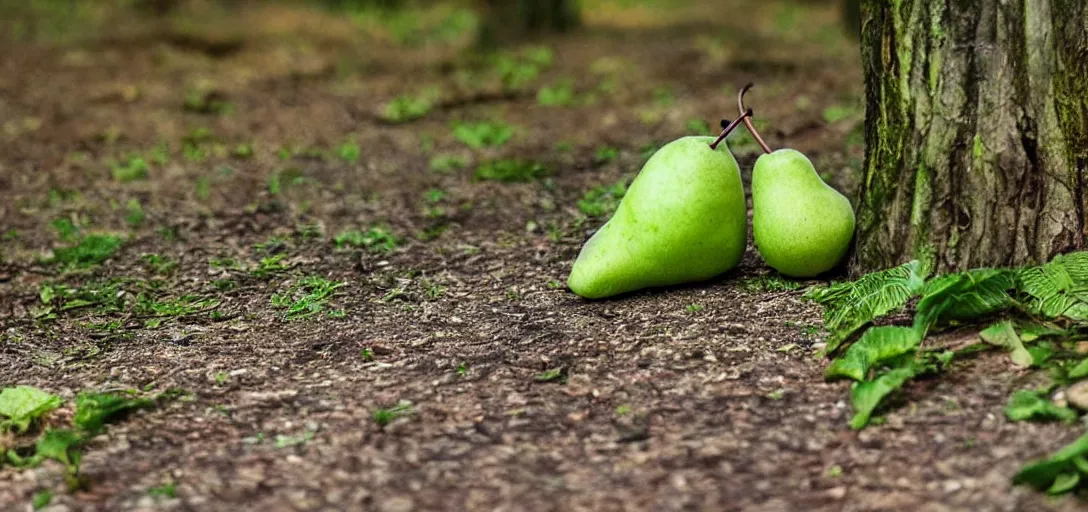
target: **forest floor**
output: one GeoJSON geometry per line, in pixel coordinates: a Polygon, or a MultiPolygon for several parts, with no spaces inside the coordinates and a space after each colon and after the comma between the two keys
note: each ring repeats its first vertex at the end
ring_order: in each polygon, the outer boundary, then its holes
{"type": "MultiPolygon", "coordinates": [[[[848,383],[824,381],[820,308],[801,298],[809,282],[786,282],[769,271],[750,247],[740,268],[708,283],[594,302],[577,298],[562,285],[580,245],[614,206],[606,187],[632,178],[654,147],[736,116],[735,91],[748,80],[757,83],[748,100],[772,145],[805,151],[830,183],[853,196],[862,159],[862,83],[857,49],[841,28],[833,5],[753,2],[588,3],[585,30],[481,59],[464,50],[472,16],[453,7],[375,19],[267,3],[230,13],[197,9],[164,21],[118,22],[108,33],[0,47],[0,386],[31,385],[71,398],[82,390],[127,390],[172,396],[113,425],[86,446],[77,490],[67,488],[63,465],[48,461],[36,469],[0,468],[0,509],[23,510],[44,491],[53,491],[51,510],[832,510],[1074,510],[1076,498],[1053,499],[1009,482],[1021,465],[1059,448],[1080,433],[1062,425],[1007,422],[1002,411],[1010,392],[1026,385],[1004,354],[981,354],[937,378],[914,382],[878,425],[851,431],[848,383]],[[92,234],[121,244],[82,259],[65,250],[92,234]]],[[[759,148],[740,131],[729,139],[747,180],[759,148]]]]}

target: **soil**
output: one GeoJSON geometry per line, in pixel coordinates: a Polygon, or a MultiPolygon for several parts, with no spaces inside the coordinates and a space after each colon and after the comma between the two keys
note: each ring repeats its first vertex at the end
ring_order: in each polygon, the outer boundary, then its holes
{"type": "MultiPolygon", "coordinates": [[[[597,301],[580,300],[561,285],[581,244],[605,218],[583,216],[575,205],[588,188],[633,177],[650,148],[691,132],[693,118],[712,126],[736,113],[735,92],[748,80],[757,84],[747,99],[771,144],[805,151],[834,186],[853,195],[863,151],[860,145],[862,83],[855,43],[843,35],[834,5],[747,1],[647,7],[598,2],[588,9],[582,32],[532,43],[553,49],[555,62],[524,90],[500,89],[486,76],[491,62],[471,55],[464,42],[397,44],[389,32],[314,8],[266,3],[220,11],[201,3],[168,19],[137,17],[65,40],[7,41],[0,50],[0,324],[0,385],[32,384],[70,398],[80,390],[184,391],[180,396],[112,425],[86,448],[81,489],[67,490],[62,466],[48,462],[35,470],[0,469],[0,509],[26,511],[38,490],[55,489],[52,510],[1074,510],[1077,498],[1053,499],[1009,482],[1021,465],[1059,448],[1080,434],[1069,426],[1007,422],[1002,411],[1009,395],[1032,377],[1015,372],[1006,355],[983,354],[938,377],[913,383],[879,424],[851,431],[848,384],[824,381],[819,307],[801,299],[805,289],[782,285],[750,247],[740,268],[708,283],[597,301]],[[130,298],[146,286],[165,298],[200,294],[220,301],[214,312],[159,317],[76,309],[37,319],[43,283],[80,285],[122,277],[130,298]],[[67,273],[38,261],[63,243],[52,226],[60,218],[86,229],[126,234],[122,249],[102,265],[67,273]],[[307,275],[343,282],[326,309],[344,314],[291,321],[271,301],[307,275]],[[540,161],[552,174],[525,184],[473,180],[473,167],[495,157],[540,161]],[[514,139],[498,148],[470,150],[450,133],[454,122],[493,119],[516,126],[514,139]],[[439,88],[439,103],[419,120],[393,124],[380,118],[381,104],[430,85],[439,88]],[[335,248],[337,232],[385,225],[403,241],[390,252],[335,248]],[[152,162],[147,180],[115,181],[110,165],[165,141],[171,144],[168,163],[152,162]],[[537,103],[536,87],[570,78],[586,104],[551,108],[537,103]],[[250,269],[273,253],[288,267],[263,276],[210,261],[231,258],[250,269]],[[430,161],[441,154],[465,157],[467,168],[436,173],[430,161]],[[191,94],[229,103],[229,113],[183,106],[191,94]],[[374,412],[409,400],[411,411],[382,426],[374,412]],[[201,127],[213,138],[187,157],[181,141],[201,127]],[[156,274],[141,258],[149,253],[170,257],[177,268],[156,274]],[[350,139],[362,150],[358,161],[340,158],[334,150],[350,139]],[[230,154],[243,142],[255,148],[250,159],[230,154]],[[131,221],[131,199],[139,200],[145,219],[131,221]],[[172,481],[175,496],[147,492],[172,481]],[[601,147],[617,148],[616,158],[598,158],[601,147]]],[[[750,141],[730,138],[746,178],[759,152],[750,141]]]]}

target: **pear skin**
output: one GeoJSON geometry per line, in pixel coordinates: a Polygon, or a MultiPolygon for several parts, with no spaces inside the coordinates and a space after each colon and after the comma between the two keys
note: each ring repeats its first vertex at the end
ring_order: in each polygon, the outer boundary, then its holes
{"type": "Polygon", "coordinates": [[[664,146],[649,159],[630,186],[612,218],[586,242],[575,262],[568,280],[568,287],[579,296],[592,299],[603,298],[641,289],[706,280],[732,269],[740,262],[746,247],[747,233],[746,203],[737,162],[723,142],[715,151],[708,146],[715,138],[690,136],[678,139],[664,146]]]}
{"type": "Polygon", "coordinates": [[[752,172],[753,236],[758,252],[767,264],[782,274],[795,277],[812,277],[833,269],[846,254],[854,234],[855,220],[853,208],[847,198],[825,183],[816,172],[810,160],[800,152],[790,149],[781,149],[759,157],[752,172]]]}

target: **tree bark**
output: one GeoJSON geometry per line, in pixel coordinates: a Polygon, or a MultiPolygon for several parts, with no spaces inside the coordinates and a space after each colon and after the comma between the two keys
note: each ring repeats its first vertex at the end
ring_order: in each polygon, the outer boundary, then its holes
{"type": "Polygon", "coordinates": [[[989,266],[1006,266],[1042,262],[1055,254],[1085,247],[1086,196],[1085,183],[1088,159],[1088,0],[863,0],[862,49],[867,103],[865,128],[866,156],[857,214],[858,228],[851,266],[853,274],[885,268],[918,257],[938,272],[989,266]]]}

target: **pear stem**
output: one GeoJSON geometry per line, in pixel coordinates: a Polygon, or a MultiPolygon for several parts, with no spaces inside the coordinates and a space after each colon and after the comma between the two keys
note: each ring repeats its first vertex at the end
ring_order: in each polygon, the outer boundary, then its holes
{"type": "MultiPolygon", "coordinates": [[[[764,141],[754,126],[749,117],[743,115],[739,120],[743,120],[746,127],[763,150],[764,152],[768,154],[772,152],[768,145],[764,141]]],[[[751,113],[751,109],[746,109],[743,102],[743,98],[747,91],[755,85],[750,82],[738,93],[738,108],[741,113],[751,113]]]]}
{"type": "Polygon", "coordinates": [[[750,108],[745,111],[743,111],[740,117],[728,123],[723,119],[721,123],[723,130],[719,136],[709,145],[712,150],[716,150],[718,145],[738,126],[742,123],[742,121],[746,122],[748,118],[752,116],[753,112],[750,108]]]}

